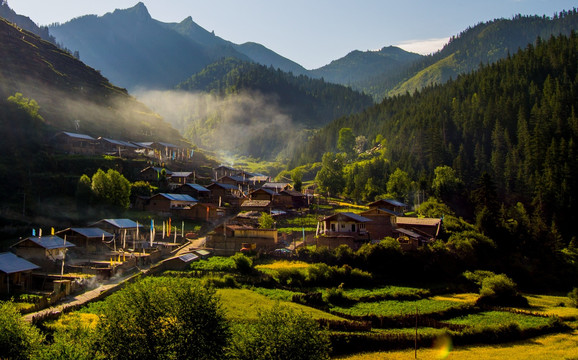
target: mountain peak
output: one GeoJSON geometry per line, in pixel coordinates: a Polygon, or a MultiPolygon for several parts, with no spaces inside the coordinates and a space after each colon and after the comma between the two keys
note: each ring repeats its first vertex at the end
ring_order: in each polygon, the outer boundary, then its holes
{"type": "Polygon", "coordinates": [[[143,2],[138,2],[136,5],[131,8],[125,9],[116,9],[113,13],[117,15],[122,14],[128,14],[136,17],[137,19],[142,20],[146,20],[153,19],[148,11],[148,10],[143,2]]]}

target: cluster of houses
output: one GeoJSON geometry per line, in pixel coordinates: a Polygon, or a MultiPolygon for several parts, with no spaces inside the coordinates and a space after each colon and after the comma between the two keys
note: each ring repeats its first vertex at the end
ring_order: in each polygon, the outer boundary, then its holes
{"type": "MultiPolygon", "coordinates": [[[[68,291],[75,277],[67,275],[71,273],[94,275],[98,278],[106,278],[138,266],[142,266],[153,263],[179,246],[176,242],[178,230],[175,228],[174,236],[163,233],[156,234],[156,231],[129,219],[103,219],[86,227],[74,227],[52,232],[42,237],[41,229],[38,234],[34,231],[33,236],[21,239],[11,246],[9,252],[0,253],[0,293],[9,293],[32,289],[42,291],[50,290],[53,283],[68,282],[68,291]]],[[[178,237],[179,242],[184,238],[182,232],[178,237]]]]}
{"type": "Polygon", "coordinates": [[[246,211],[271,212],[275,210],[288,211],[304,209],[308,207],[309,197],[300,192],[293,190],[289,183],[270,182],[270,176],[252,173],[222,165],[214,170],[214,179],[207,185],[197,184],[194,172],[174,172],[161,167],[151,166],[141,170],[140,179],[151,183],[166,182],[167,192],[158,193],[149,197],[140,197],[135,200],[134,209],[153,212],[163,216],[171,216],[183,219],[198,219],[212,222],[227,211],[232,212],[246,211]]]}
{"type": "Polygon", "coordinates": [[[95,138],[89,135],[63,131],[54,135],[51,142],[54,148],[67,154],[80,155],[112,155],[124,158],[135,158],[144,156],[162,163],[177,160],[184,160],[192,158],[193,154],[193,149],[164,142],[132,142],[101,137],[95,138]]]}
{"type": "Polygon", "coordinates": [[[303,232],[295,235],[279,234],[276,229],[261,229],[253,224],[244,222],[240,216],[218,226],[207,236],[206,246],[211,248],[217,255],[230,255],[242,249],[247,248],[249,243],[260,249],[270,250],[284,246],[290,246],[298,240],[300,244],[323,246],[333,249],[341,245],[346,245],[356,250],[363,244],[380,240],[386,237],[392,237],[397,239],[403,250],[409,251],[414,250],[436,239],[441,232],[442,220],[438,218],[420,218],[403,216],[407,209],[407,205],[391,199],[385,199],[376,201],[368,205],[369,209],[358,214],[351,212],[340,212],[321,218],[315,232],[303,232]]]}

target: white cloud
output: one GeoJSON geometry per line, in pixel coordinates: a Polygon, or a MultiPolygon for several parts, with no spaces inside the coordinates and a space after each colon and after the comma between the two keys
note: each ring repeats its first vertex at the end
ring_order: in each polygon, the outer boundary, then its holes
{"type": "Polygon", "coordinates": [[[423,55],[428,55],[433,53],[443,48],[443,46],[447,44],[449,40],[449,36],[444,38],[438,38],[422,40],[411,40],[400,43],[395,46],[407,51],[417,53],[423,55]]]}

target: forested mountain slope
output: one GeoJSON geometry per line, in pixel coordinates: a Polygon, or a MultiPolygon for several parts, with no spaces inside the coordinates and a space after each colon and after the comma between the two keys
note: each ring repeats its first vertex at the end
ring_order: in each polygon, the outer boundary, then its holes
{"type": "MultiPolygon", "coordinates": [[[[179,90],[196,93],[200,92],[210,94],[227,106],[212,106],[213,112],[196,116],[192,115],[187,128],[186,136],[195,143],[211,148],[220,143],[215,138],[225,124],[235,127],[250,123],[254,131],[248,131],[249,125],[241,133],[249,132],[247,141],[236,143],[235,148],[240,154],[263,158],[274,158],[290,143],[296,143],[301,140],[300,132],[304,129],[316,129],[341,116],[357,113],[373,104],[372,99],[349,88],[302,76],[297,76],[265,66],[232,58],[228,58],[211,65],[178,86],[179,90]],[[263,135],[255,138],[252,133],[263,135]],[[228,116],[234,112],[235,117],[228,116]]],[[[232,132],[227,138],[239,139],[241,134],[232,132]]],[[[229,139],[228,144],[218,145],[228,148],[232,143],[229,139]]]]}
{"type": "MultiPolygon", "coordinates": [[[[569,35],[572,30],[578,29],[578,12],[574,9],[569,11],[564,11],[552,17],[542,16],[517,16],[511,19],[498,19],[473,26],[465,30],[457,36],[451,38],[449,43],[440,51],[433,55],[425,57],[399,73],[391,73],[388,77],[383,79],[385,87],[381,87],[381,94],[390,96],[414,91],[435,83],[440,84],[444,83],[451,78],[455,79],[458,75],[470,72],[478,68],[480,64],[490,64],[511,54],[515,53],[521,48],[525,48],[527,44],[534,43],[538,37],[546,39],[552,35],[556,36],[560,34],[569,35]],[[398,83],[393,87],[389,86],[398,83]]],[[[379,88],[373,87],[372,93],[376,93],[379,88]]]]}
{"type": "MultiPolygon", "coordinates": [[[[354,129],[355,135],[363,135],[371,141],[378,137],[386,140],[391,169],[400,168],[408,172],[413,179],[431,179],[434,169],[441,165],[450,165],[471,190],[484,173],[488,174],[500,199],[507,203],[523,202],[534,206],[540,220],[548,228],[554,221],[564,234],[576,234],[573,226],[578,219],[578,118],[576,114],[578,83],[578,36],[573,32],[570,37],[562,36],[538,41],[537,45],[529,45],[522,51],[472,74],[461,76],[445,85],[428,87],[418,93],[390,98],[362,113],[336,120],[312,137],[307,145],[297,152],[292,165],[320,160],[323,153],[336,150],[338,130],[345,127],[354,129]]],[[[377,193],[385,193],[385,189],[376,189],[377,193]]]]}

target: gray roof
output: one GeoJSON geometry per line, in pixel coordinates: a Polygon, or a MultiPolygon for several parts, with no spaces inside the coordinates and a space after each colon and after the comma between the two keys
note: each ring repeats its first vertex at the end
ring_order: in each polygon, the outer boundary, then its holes
{"type": "Polygon", "coordinates": [[[186,183],[185,185],[190,187],[200,192],[209,192],[211,191],[201,185],[193,183],[186,183]]]}
{"type": "Polygon", "coordinates": [[[229,184],[218,183],[214,183],[208,186],[218,186],[224,189],[233,190],[237,190],[239,189],[238,186],[229,184]]]}
{"type": "Polygon", "coordinates": [[[384,208],[379,208],[379,210],[395,216],[401,216],[404,215],[400,213],[395,211],[384,208]]]}
{"type": "Polygon", "coordinates": [[[156,142],[156,144],[158,144],[162,146],[164,146],[168,148],[179,148],[179,146],[169,143],[163,142],[156,142]]]}
{"type": "Polygon", "coordinates": [[[124,141],[120,140],[116,140],[102,137],[98,139],[101,140],[102,140],[110,143],[114,145],[120,146],[124,146],[133,148],[137,148],[137,146],[131,143],[124,141]]]}
{"type": "Polygon", "coordinates": [[[426,237],[410,230],[405,229],[401,228],[396,228],[398,229],[394,229],[393,231],[401,233],[408,236],[409,237],[417,239],[424,238],[426,237]]]}
{"type": "Polygon", "coordinates": [[[385,202],[390,204],[396,207],[407,207],[407,205],[403,203],[393,199],[382,199],[380,200],[375,201],[372,203],[368,205],[371,205],[369,206],[378,204],[381,202],[385,202]]]}
{"type": "Polygon", "coordinates": [[[96,140],[96,139],[88,135],[75,133],[67,132],[61,132],[64,134],[70,137],[75,138],[87,140],[96,140]]]}
{"type": "Polygon", "coordinates": [[[48,250],[62,248],[67,247],[74,247],[75,245],[67,241],[65,244],[65,240],[57,236],[49,235],[50,236],[36,237],[30,237],[20,241],[12,246],[15,247],[22,243],[26,241],[31,241],[39,246],[48,250]]]}
{"type": "Polygon", "coordinates": [[[270,195],[274,196],[278,194],[273,190],[269,188],[261,188],[256,190],[255,190],[251,192],[251,194],[259,191],[263,191],[270,195]]]}
{"type": "Polygon", "coordinates": [[[172,177],[189,177],[192,173],[193,172],[172,172],[172,177]]]}
{"type": "MultiPolygon", "coordinates": [[[[103,219],[91,225],[96,225],[102,222],[108,223],[114,227],[121,229],[128,229],[135,228],[137,227],[137,223],[132,220],[128,219],[103,219]]],[[[139,228],[144,226],[141,224],[139,224],[139,228]]]]}
{"type": "Polygon", "coordinates": [[[188,254],[184,254],[178,257],[180,260],[186,263],[197,260],[199,257],[199,256],[193,253],[186,253],[188,254]]]}
{"type": "Polygon", "coordinates": [[[105,238],[111,237],[115,236],[114,235],[110,233],[99,228],[94,227],[96,228],[70,228],[70,230],[75,232],[85,237],[90,238],[100,238],[104,235],[105,238]]]}
{"type": "Polygon", "coordinates": [[[278,188],[280,189],[286,187],[290,185],[289,183],[275,182],[269,182],[262,185],[263,188],[278,188]]]}
{"type": "Polygon", "coordinates": [[[6,273],[4,274],[9,274],[26,271],[37,269],[40,267],[10,252],[6,252],[4,253],[0,253],[0,271],[6,273]]]}
{"type": "Polygon", "coordinates": [[[199,200],[197,200],[191,196],[186,194],[180,194],[164,193],[160,193],[154,196],[160,195],[172,201],[183,201],[192,202],[196,202],[199,200]]]}
{"type": "Polygon", "coordinates": [[[323,219],[324,221],[329,220],[334,217],[343,216],[344,216],[353,220],[357,222],[368,222],[373,221],[370,219],[362,216],[351,212],[340,212],[342,213],[337,213],[333,215],[327,217],[323,219]]]}

